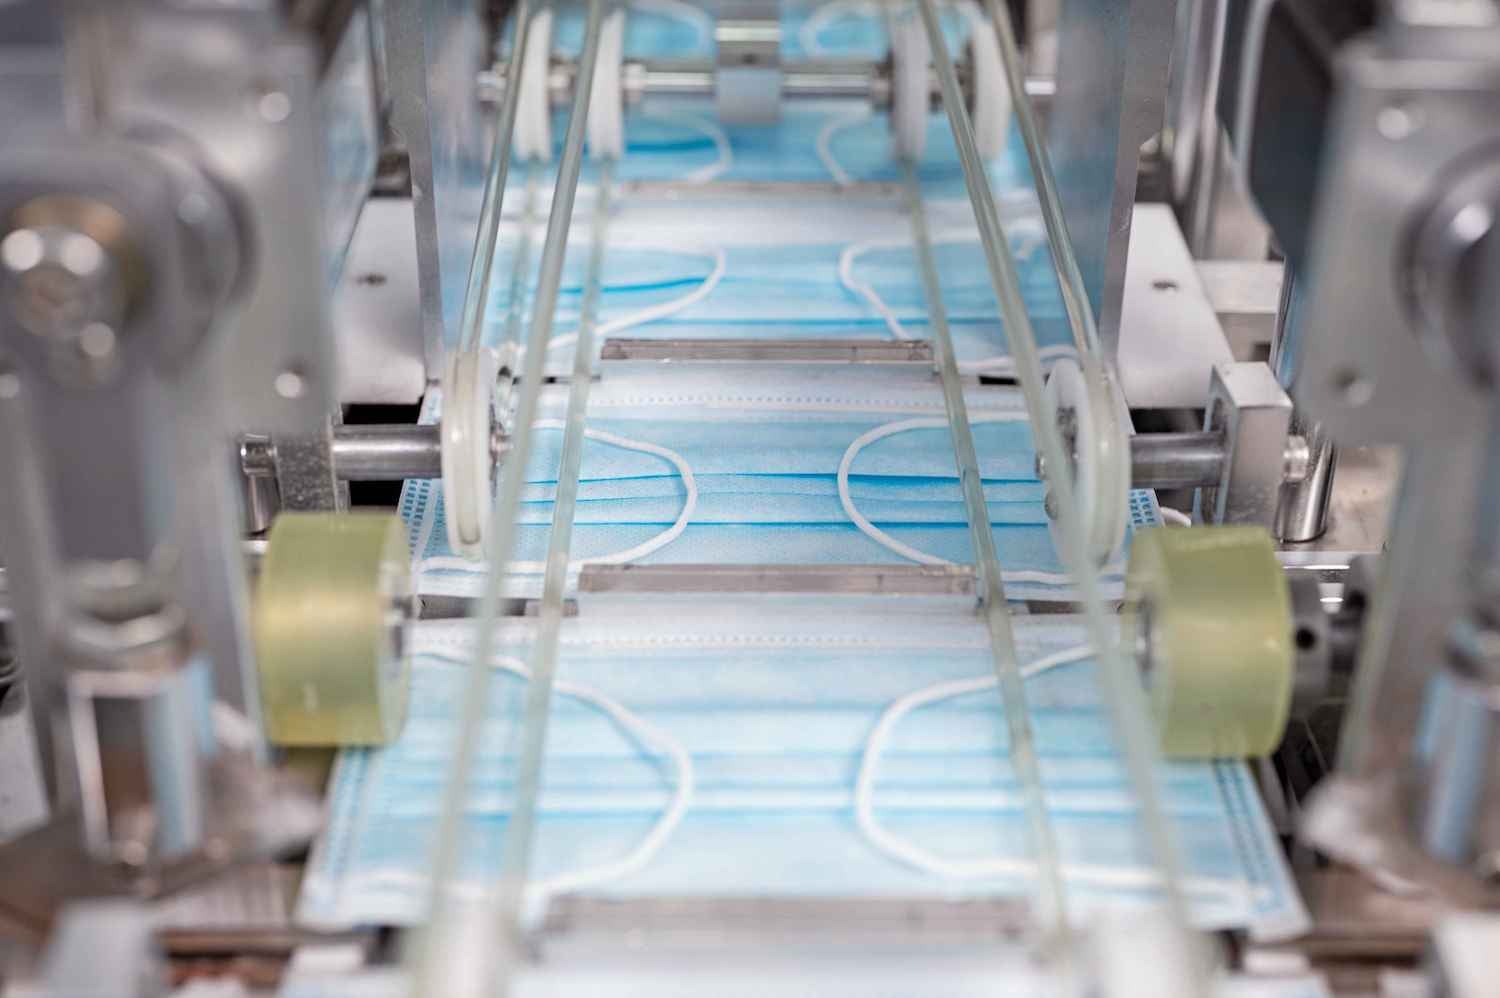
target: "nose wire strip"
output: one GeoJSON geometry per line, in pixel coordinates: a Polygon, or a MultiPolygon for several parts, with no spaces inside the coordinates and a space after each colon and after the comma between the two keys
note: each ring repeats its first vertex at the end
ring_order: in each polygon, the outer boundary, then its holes
{"type": "Polygon", "coordinates": [[[1023,788],[1026,815],[1038,872],[1036,895],[1039,913],[1045,922],[1061,929],[1067,923],[1059,857],[1048,814],[1032,729],[1026,706],[1024,686],[973,435],[953,347],[928,230],[919,181],[911,161],[903,161],[904,188],[937,357],[940,378],[980,580],[980,611],[985,621],[1006,718],[1012,763],[1023,788]]]}
{"type": "MultiPolygon", "coordinates": [[[[449,772],[433,867],[431,916],[417,944],[414,995],[453,994],[454,960],[464,961],[463,982],[465,993],[495,995],[492,983],[499,970],[513,962],[517,950],[513,904],[507,904],[506,877],[502,876],[498,891],[487,896],[487,909],[495,916],[489,932],[474,933],[475,907],[462,904],[451,882],[459,865],[470,776],[488,705],[489,682],[505,568],[513,555],[517,508],[531,451],[533,432],[581,167],[585,128],[599,46],[603,0],[590,0],[574,95],[543,246],[519,392],[511,448],[504,463],[488,526],[485,562],[489,569],[475,616],[474,656],[469,666],[457,744],[449,772]],[[449,946],[463,946],[461,954],[449,946]]],[[[544,728],[532,722],[538,687],[551,687],[536,676],[528,688],[527,710],[521,729],[528,750],[533,739],[539,755],[544,728]]],[[[511,823],[517,823],[522,806],[534,808],[534,795],[520,794],[511,823]]],[[[480,281],[482,302],[477,314],[484,316],[491,280],[480,281]]],[[[498,224],[499,210],[490,213],[491,224],[498,224]]],[[[517,81],[508,80],[507,92],[518,88],[517,81]]],[[[517,41],[523,42],[528,28],[522,27],[517,41]]],[[[523,60],[512,58],[512,73],[523,60]]]]}
{"type": "MultiPolygon", "coordinates": [[[[1156,743],[1139,678],[1122,655],[1105,615],[1094,568],[1089,558],[1070,476],[1058,473],[1049,484],[1058,497],[1062,563],[1075,582],[1089,640],[1097,652],[1098,670],[1152,854],[1162,874],[1167,913],[1175,929],[1184,969],[1194,976],[1194,991],[1207,992],[1206,967],[1190,931],[1182,888],[1182,864],[1173,833],[1167,825],[1156,775],[1156,743]]],[[[1010,350],[1014,358],[1035,439],[1048,468],[1066,468],[1059,431],[1047,413],[1039,351],[1021,293],[1016,263],[1000,223],[994,199],[933,0],[918,0],[953,137],[956,145],[1010,350]]],[[[1012,99],[1018,106],[1026,101],[1024,88],[1012,88],[1012,99]]],[[[1096,379],[1101,374],[1097,361],[1085,374],[1096,379]]],[[[1001,55],[1012,63],[1013,51],[1001,55]]]]}

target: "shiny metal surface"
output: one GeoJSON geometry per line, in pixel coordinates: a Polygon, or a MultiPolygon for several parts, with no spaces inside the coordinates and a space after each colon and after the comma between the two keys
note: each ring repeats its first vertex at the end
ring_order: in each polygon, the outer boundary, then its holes
{"type": "Polygon", "coordinates": [[[1107,357],[1113,357],[1119,340],[1121,308],[1141,146],[1162,128],[1168,66],[1174,37],[1174,5],[1160,0],[1062,0],[1058,23],[1058,80],[1064,81],[1051,105],[1049,144],[1067,224],[1107,357]]]}
{"type": "Polygon", "coordinates": [[[276,456],[274,472],[282,508],[297,511],[332,511],[348,507],[348,490],[334,470],[332,451],[333,431],[329,424],[314,433],[279,435],[272,439],[276,456]]]}
{"type": "Polygon", "coordinates": [[[771,123],[779,118],[784,73],[781,63],[781,24],[779,3],[774,0],[725,0],[718,6],[714,32],[716,45],[715,96],[720,120],[733,124],[771,123]]]}
{"type": "Polygon", "coordinates": [[[488,137],[475,91],[479,72],[488,64],[479,6],[470,0],[437,0],[433,2],[390,0],[383,5],[383,31],[391,125],[404,141],[410,164],[426,371],[433,380],[443,371],[443,349],[457,347],[466,276],[475,240],[488,137]]]}
{"type": "MultiPolygon", "coordinates": [[[[1307,542],[1321,536],[1326,528],[1339,451],[1330,434],[1304,412],[1293,412],[1291,430],[1307,440],[1309,473],[1297,482],[1288,482],[1282,489],[1273,532],[1282,542],[1307,542]]],[[[1288,392],[1295,392],[1302,355],[1307,348],[1304,342],[1311,336],[1306,311],[1307,289],[1289,262],[1284,274],[1278,323],[1269,361],[1279,381],[1288,392]]]]}
{"type": "Polygon", "coordinates": [[[1204,426],[1207,432],[1222,434],[1229,444],[1218,485],[1199,491],[1196,518],[1202,522],[1218,524],[1250,524],[1270,526],[1276,514],[1278,496],[1283,487],[1292,404],[1267,366],[1256,362],[1237,362],[1214,367],[1204,426]]]}
{"type": "Polygon", "coordinates": [[[1207,402],[1210,370],[1216,365],[1237,360],[1216,317],[1215,307],[1203,283],[1174,214],[1166,204],[1137,204],[1134,209],[1130,233],[1130,253],[1121,305],[1121,328],[1115,358],[1121,389],[1131,409],[1204,408],[1207,402]]]}
{"type": "Polygon", "coordinates": [[[600,359],[606,361],[731,362],[754,361],[820,363],[933,363],[932,344],[919,340],[894,341],[887,340],[809,339],[790,340],[710,339],[628,339],[610,338],[603,343],[600,359]]]}
{"type": "Polygon", "coordinates": [[[1209,260],[1197,260],[1196,269],[1236,360],[1268,359],[1278,320],[1284,271],[1284,265],[1278,262],[1255,260],[1209,260]]]}
{"type": "MultiPolygon", "coordinates": [[[[334,474],[343,481],[381,481],[441,477],[440,426],[436,424],[396,424],[392,425],[355,425],[334,427],[329,448],[334,474]]],[[[262,436],[249,436],[240,445],[240,467],[246,479],[252,482],[277,479],[281,446],[262,436]]]]}
{"type": "Polygon", "coordinates": [[[972,596],[976,591],[972,566],[884,565],[629,565],[585,564],[579,573],[579,592],[702,593],[820,593],[972,596]]]}
{"type": "Polygon", "coordinates": [[[1403,279],[1371,280],[1371,273],[1406,274],[1414,223],[1425,215],[1427,203],[1471,157],[1482,158],[1500,135],[1493,109],[1500,90],[1500,27],[1398,29],[1393,26],[1346,47],[1328,140],[1330,153],[1316,210],[1306,323],[1320,334],[1301,359],[1295,393],[1299,406],[1327,426],[1339,443],[1401,443],[1422,445],[1465,432],[1481,418],[1479,391],[1468,374],[1436,359],[1414,326],[1403,279]]]}
{"type": "Polygon", "coordinates": [[[1199,432],[1195,433],[1150,433],[1133,435],[1130,439],[1132,487],[1163,489],[1209,487],[1219,481],[1225,457],[1226,445],[1224,437],[1218,433],[1199,432]]]}
{"type": "Polygon", "coordinates": [[[342,426],[337,429],[333,437],[332,454],[336,474],[345,481],[395,481],[410,478],[441,478],[440,425],[403,424],[391,426],[342,426]]]}
{"type": "Polygon", "coordinates": [[[409,198],[380,197],[366,202],[349,246],[342,275],[332,301],[332,320],[339,363],[337,397],[342,404],[413,404],[420,401],[427,387],[427,376],[417,249],[414,239],[415,209],[409,198]]]}

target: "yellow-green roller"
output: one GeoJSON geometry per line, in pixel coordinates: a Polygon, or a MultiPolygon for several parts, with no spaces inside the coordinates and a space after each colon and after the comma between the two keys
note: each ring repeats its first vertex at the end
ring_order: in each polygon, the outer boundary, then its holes
{"type": "Polygon", "coordinates": [[[1268,533],[1256,527],[1204,527],[1187,529],[1159,528],[1139,531],[1133,540],[1127,583],[1125,634],[1133,638],[1166,755],[1179,758],[1260,756],[1273,751],[1283,737],[1291,702],[1295,660],[1288,584],[1268,533]]]}
{"type": "Polygon", "coordinates": [[[260,570],[253,606],[253,624],[267,737],[275,744],[298,746],[370,745],[390,742],[400,730],[407,710],[409,662],[404,631],[412,600],[410,557],[402,521],[395,515],[371,513],[283,513],[274,521],[260,570]]]}

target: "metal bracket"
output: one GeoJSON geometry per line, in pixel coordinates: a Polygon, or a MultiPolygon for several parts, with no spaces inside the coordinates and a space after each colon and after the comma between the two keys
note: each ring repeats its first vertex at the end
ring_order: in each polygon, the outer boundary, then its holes
{"type": "Polygon", "coordinates": [[[1286,460],[1292,403],[1268,366],[1259,362],[1237,362],[1217,365],[1212,372],[1208,404],[1205,415],[1205,431],[1222,435],[1226,448],[1217,486],[1200,490],[1197,502],[1197,517],[1202,522],[1221,524],[1251,524],[1269,527],[1274,523],[1282,486],[1286,479],[1286,460]]]}
{"type": "Polygon", "coordinates": [[[1494,112],[1500,89],[1500,28],[1390,28],[1376,39],[1351,43],[1341,61],[1339,97],[1326,145],[1336,152],[1324,169],[1314,228],[1307,324],[1319,333],[1304,348],[1295,392],[1300,405],[1340,443],[1425,443],[1439,440],[1480,419],[1480,396],[1471,371],[1447,357],[1433,336],[1422,336],[1417,284],[1432,281],[1419,275],[1419,226],[1442,193],[1457,186],[1474,167],[1500,154],[1500,130],[1494,112]]]}

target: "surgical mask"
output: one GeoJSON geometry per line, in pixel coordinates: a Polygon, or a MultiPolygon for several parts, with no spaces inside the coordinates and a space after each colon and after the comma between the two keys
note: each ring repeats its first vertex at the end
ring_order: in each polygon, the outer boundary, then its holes
{"type": "MultiPolygon", "coordinates": [[[[627,59],[662,57],[684,58],[688,57],[711,58],[714,50],[712,17],[704,8],[687,0],[631,0],[626,5],[624,52],[627,59]]],[[[584,7],[556,7],[554,14],[553,37],[554,53],[576,59],[582,48],[585,22],[584,7]]]]}
{"type": "MultiPolygon", "coordinates": [[[[597,341],[613,337],[743,338],[926,338],[928,313],[911,244],[910,223],[900,205],[888,199],[837,201],[714,199],[686,204],[665,199],[626,198],[617,208],[602,270],[597,341]],[[845,241],[824,243],[821,233],[838,233],[845,241]]],[[[1005,369],[1005,340],[985,262],[967,203],[937,201],[930,205],[944,302],[959,361],[974,370],[1005,369]]],[[[1015,196],[1007,201],[1012,245],[1020,257],[1025,299],[1045,357],[1072,348],[1033,199],[1015,196]]],[[[554,373],[569,371],[589,253],[586,239],[569,245],[548,369],[554,373]]],[[[487,337],[495,345],[505,330],[518,242],[516,226],[506,226],[496,266],[487,337]]]]}
{"type": "MultiPolygon", "coordinates": [[[[937,683],[993,678],[985,629],[964,602],[876,599],[632,599],[595,596],[564,624],[531,879],[616,895],[975,896],[1025,892],[1029,886],[1022,793],[1009,763],[1003,718],[994,688],[934,702],[901,720],[885,743],[870,801],[884,831],[954,861],[979,859],[1016,867],[1009,876],[948,877],[917,869],[877,847],[854,820],[855,783],[878,719],[902,698],[937,683]],[[674,822],[661,846],[618,880],[583,877],[625,857],[668,818],[674,822]]],[[[311,861],[298,916],[311,923],[412,922],[425,914],[427,862],[450,760],[473,624],[428,622],[416,628],[411,717],[394,747],[343,752],[330,789],[330,824],[311,861]]],[[[1077,910],[1153,897],[1155,889],[1143,836],[1090,664],[1075,661],[1026,680],[1052,822],[1077,910]]],[[[1239,761],[1164,765],[1165,804],[1184,847],[1194,917],[1204,925],[1250,927],[1260,935],[1297,931],[1306,921],[1251,778],[1239,761]]],[[[490,723],[472,779],[463,877],[473,884],[492,880],[499,868],[500,828],[513,801],[516,760],[511,752],[522,683],[512,675],[491,683],[490,723]]],[[[1083,631],[1067,618],[1016,622],[1022,662],[1074,647],[1083,631]]],[[[524,662],[531,621],[502,621],[499,648],[524,662]]]]}
{"type": "MultiPolygon", "coordinates": [[[[974,559],[942,402],[929,371],[871,365],[808,372],[805,366],[728,365],[668,369],[612,364],[593,391],[572,545],[574,561],[653,564],[969,564],[974,559]]],[[[1020,398],[1013,389],[975,387],[968,399],[1001,564],[1015,598],[1062,598],[1068,592],[1034,474],[1035,460],[1020,398]]],[[[512,593],[529,595],[536,587],[550,527],[565,389],[546,390],[518,526],[512,593]]],[[[482,583],[483,565],[455,558],[448,552],[439,491],[428,484],[421,499],[407,503],[424,592],[472,595],[482,583]]],[[[1112,593],[1119,588],[1118,568],[1111,568],[1103,582],[1112,593]]]]}

